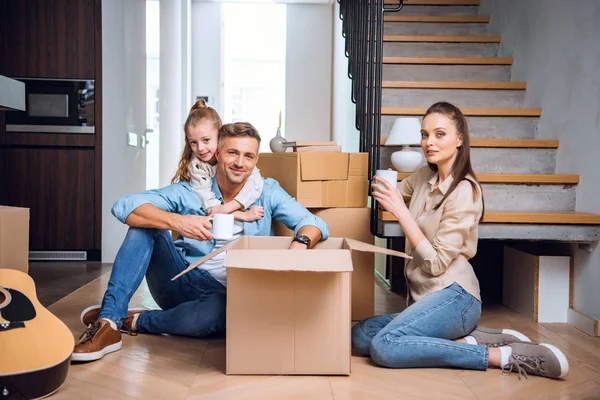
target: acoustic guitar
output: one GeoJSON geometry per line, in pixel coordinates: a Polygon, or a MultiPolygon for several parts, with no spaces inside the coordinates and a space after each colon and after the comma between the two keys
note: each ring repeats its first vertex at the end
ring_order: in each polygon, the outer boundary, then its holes
{"type": "Polygon", "coordinates": [[[57,391],[65,381],[67,374],[74,345],[74,337],[66,325],[41,305],[37,299],[34,282],[30,276],[20,271],[8,269],[0,269],[0,400],[9,399],[33,399],[45,397],[57,391]]]}

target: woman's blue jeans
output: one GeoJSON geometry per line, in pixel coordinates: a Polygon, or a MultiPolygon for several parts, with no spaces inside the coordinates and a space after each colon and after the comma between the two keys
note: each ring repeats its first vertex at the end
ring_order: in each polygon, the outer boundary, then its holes
{"type": "Polygon", "coordinates": [[[487,370],[489,353],[487,347],[452,341],[469,335],[478,324],[481,314],[481,303],[458,284],[454,283],[449,287],[429,295],[397,314],[375,316],[364,320],[355,325],[352,330],[352,345],[356,352],[365,356],[370,356],[375,363],[382,366],[393,368],[443,367],[453,367],[466,369],[487,370]]]}

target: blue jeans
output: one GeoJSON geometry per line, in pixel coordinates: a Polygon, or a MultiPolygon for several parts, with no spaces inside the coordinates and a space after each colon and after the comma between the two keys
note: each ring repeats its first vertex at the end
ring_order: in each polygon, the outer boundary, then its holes
{"type": "Polygon", "coordinates": [[[114,321],[120,328],[122,319],[126,317],[129,302],[145,276],[151,295],[162,310],[152,310],[140,314],[136,324],[137,331],[141,333],[170,334],[200,337],[225,332],[226,288],[212,277],[207,271],[196,268],[175,281],[170,279],[186,268],[186,264],[174,245],[169,232],[165,230],[131,227],[116,257],[108,286],[103,299],[99,318],[105,318],[114,321]]]}
{"type": "Polygon", "coordinates": [[[364,320],[355,325],[352,330],[352,347],[361,355],[370,356],[375,363],[382,366],[394,368],[443,367],[453,367],[486,371],[489,355],[487,347],[452,341],[468,335],[476,327],[481,315],[481,303],[458,284],[455,283],[446,288],[431,294],[410,306],[402,312],[397,314],[375,316],[364,320]]]}

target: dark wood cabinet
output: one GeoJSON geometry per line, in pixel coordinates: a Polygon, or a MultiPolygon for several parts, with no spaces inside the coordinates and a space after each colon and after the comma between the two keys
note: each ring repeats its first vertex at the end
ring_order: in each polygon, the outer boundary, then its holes
{"type": "Polygon", "coordinates": [[[67,250],[87,250],[89,260],[99,260],[101,247],[102,157],[102,39],[101,0],[0,0],[0,74],[14,78],[91,79],[96,82],[95,135],[36,133],[6,133],[4,115],[0,111],[0,204],[30,208],[30,250],[56,251],[67,250]]]}
{"type": "Polygon", "coordinates": [[[95,157],[93,149],[85,148],[8,148],[4,150],[5,183],[4,204],[17,205],[30,208],[30,250],[94,250],[94,194],[95,180],[94,171],[95,157]]]}
{"type": "Polygon", "coordinates": [[[4,15],[4,25],[2,29],[5,44],[2,70],[4,75],[15,77],[62,78],[71,79],[95,79],[95,0],[2,0],[2,11],[4,15]]]}

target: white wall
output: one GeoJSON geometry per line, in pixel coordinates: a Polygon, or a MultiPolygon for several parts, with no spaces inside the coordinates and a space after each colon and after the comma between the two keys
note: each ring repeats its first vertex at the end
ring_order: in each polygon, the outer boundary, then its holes
{"type": "Polygon", "coordinates": [[[191,95],[193,100],[198,96],[209,96],[211,106],[221,113],[222,108],[221,96],[222,70],[222,19],[221,4],[214,2],[193,2],[192,6],[191,19],[192,17],[191,29],[192,45],[191,50],[192,70],[191,83],[191,95]]]}
{"type": "Polygon", "coordinates": [[[145,187],[145,151],[139,144],[135,147],[127,146],[127,132],[137,133],[138,138],[144,134],[146,121],[145,107],[146,97],[145,66],[146,62],[145,47],[145,0],[103,0],[102,5],[102,85],[103,91],[102,104],[103,112],[102,123],[103,127],[102,172],[102,262],[113,262],[118,249],[126,233],[127,227],[114,218],[110,212],[112,204],[123,195],[143,191],[145,187]]]}
{"type": "Polygon", "coordinates": [[[320,141],[331,140],[331,114],[332,106],[331,101],[332,79],[332,19],[333,7],[329,5],[289,4],[287,8],[286,75],[286,119],[285,136],[287,140],[320,141]]]}
{"type": "MultiPolygon", "coordinates": [[[[600,145],[600,53],[598,42],[600,35],[600,2],[593,0],[564,1],[560,0],[482,0],[479,13],[491,17],[490,34],[502,36],[499,56],[512,56],[514,60],[511,77],[512,81],[526,81],[528,85],[526,96],[526,107],[542,107],[539,129],[539,137],[560,139],[560,146],[558,151],[556,173],[580,174],[581,179],[577,189],[576,210],[583,212],[600,213],[600,178],[597,162],[600,145]]],[[[579,249],[575,253],[575,285],[574,302],[577,310],[600,319],[600,250],[596,249],[591,255],[579,249]]]]}
{"type": "Polygon", "coordinates": [[[163,187],[169,184],[176,170],[183,148],[184,141],[183,124],[190,108],[190,97],[188,65],[190,56],[189,52],[191,44],[189,21],[188,15],[191,9],[190,0],[162,0],[160,4],[160,67],[159,124],[160,135],[159,140],[159,186],[163,187]]]}
{"type": "Polygon", "coordinates": [[[360,133],[355,127],[356,111],[355,105],[351,99],[352,82],[348,75],[348,59],[345,54],[345,40],[342,34],[342,27],[343,23],[339,16],[340,7],[338,3],[334,2],[333,12],[332,16],[333,20],[333,62],[332,97],[332,130],[333,138],[338,144],[342,146],[342,151],[349,152],[358,152],[360,133]]]}

